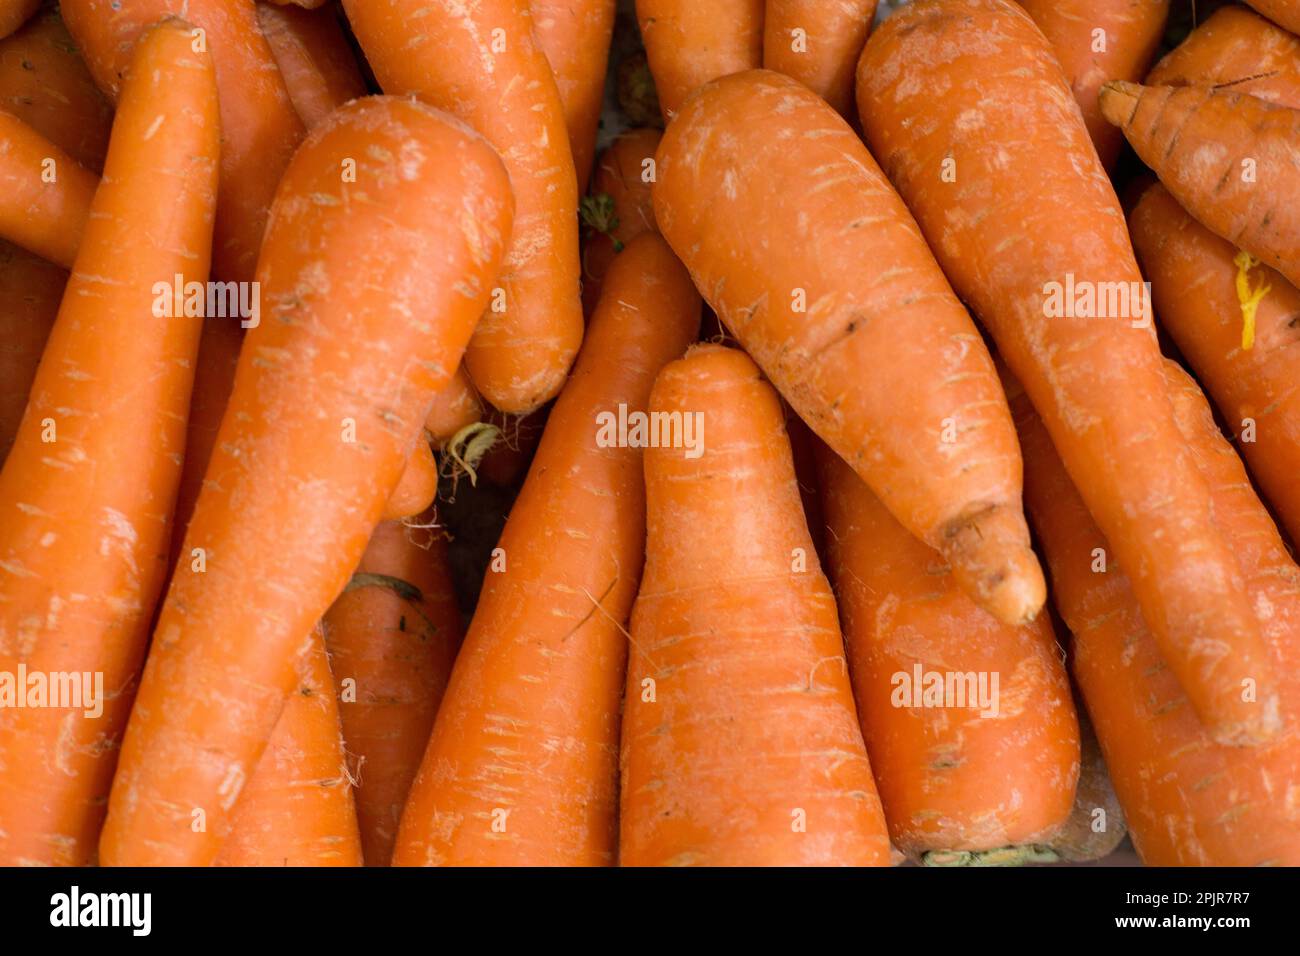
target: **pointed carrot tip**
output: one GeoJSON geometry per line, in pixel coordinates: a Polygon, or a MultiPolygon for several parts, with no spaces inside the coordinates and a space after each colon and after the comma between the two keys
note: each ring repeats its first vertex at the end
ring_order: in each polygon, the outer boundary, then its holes
{"type": "Polygon", "coordinates": [[[1126,81],[1110,81],[1103,85],[1099,94],[1099,104],[1104,117],[1113,125],[1123,128],[1130,122],[1143,89],[1142,85],[1126,81]]]}

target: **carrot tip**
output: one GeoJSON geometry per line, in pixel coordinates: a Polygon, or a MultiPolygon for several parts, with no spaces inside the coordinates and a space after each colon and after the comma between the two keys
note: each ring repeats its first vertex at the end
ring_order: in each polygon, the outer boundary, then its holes
{"type": "Polygon", "coordinates": [[[948,561],[957,584],[977,603],[999,620],[1014,627],[1028,624],[1037,616],[1046,599],[1046,583],[1037,559],[1029,543],[1028,531],[1021,509],[992,504],[951,522],[946,528],[940,550],[948,561]]]}
{"type": "Polygon", "coordinates": [[[1103,116],[1113,125],[1122,128],[1128,125],[1136,108],[1142,88],[1139,84],[1123,81],[1110,81],[1103,85],[1099,93],[1099,103],[1103,116]]]}

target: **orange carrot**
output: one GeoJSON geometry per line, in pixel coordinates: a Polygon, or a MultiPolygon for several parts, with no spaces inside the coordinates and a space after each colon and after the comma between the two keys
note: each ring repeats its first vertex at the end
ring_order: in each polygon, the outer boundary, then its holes
{"type": "Polygon", "coordinates": [[[58,310],[68,276],[65,270],[18,247],[0,240],[0,323],[0,465],[7,456],[18,430],[40,359],[58,310]]]}
{"type": "Polygon", "coordinates": [[[762,66],[764,0],[715,0],[706,4],[687,0],[637,0],[636,9],[638,24],[665,121],[671,120],[694,90],[713,79],[762,66]]]}
{"type": "Polygon", "coordinates": [[[1213,521],[1208,490],[1183,446],[1164,387],[1160,356],[1121,210],[1049,45],[1025,13],[1004,0],[915,0],[884,22],[869,39],[858,71],[858,100],[866,138],[910,206],[958,295],[974,309],[1035,404],[1093,514],[1129,573],[1169,665],[1218,739],[1243,743],[1263,739],[1278,729],[1276,688],[1259,630],[1227,543],[1213,521]],[[1260,687],[1257,703],[1241,699],[1243,679],[1260,687]]]}
{"type": "Polygon", "coordinates": [[[583,309],[589,314],[599,300],[602,280],[614,257],[637,235],[656,228],[650,191],[655,177],[654,156],[661,137],[661,130],[646,128],[630,130],[620,134],[602,154],[597,166],[590,196],[583,200],[582,215],[590,230],[583,249],[583,309]]]}
{"type": "Polygon", "coordinates": [[[534,42],[527,0],[481,0],[469,9],[454,0],[344,0],[349,19],[384,91],[394,94],[412,94],[467,121],[498,149],[510,173],[517,209],[514,234],[489,309],[483,316],[466,355],[467,370],[481,395],[501,411],[522,414],[537,407],[558,393],[580,344],[583,325],[580,305],[576,182],[559,95],[547,60],[534,42]]]}
{"type": "MultiPolygon", "coordinates": [[[[394,521],[378,525],[347,588],[325,615],[324,626],[336,681],[340,690],[343,733],[348,751],[357,762],[355,796],[366,865],[387,866],[391,859],[400,816],[431,731],[462,636],[460,613],[453,593],[445,542],[437,531],[429,535],[394,521]]],[[[432,523],[432,514],[419,524],[432,523]]]]}
{"type": "Polygon", "coordinates": [[[67,153],[26,124],[7,113],[0,112],[0,236],[65,268],[72,266],[98,180],[95,174],[78,163],[67,153]]]}
{"type": "Polygon", "coordinates": [[[763,67],[785,74],[803,83],[828,102],[838,113],[848,119],[855,114],[853,87],[855,67],[875,16],[877,0],[837,0],[831,3],[820,0],[766,0],[763,22],[763,67]]]}
{"type": "Polygon", "coordinates": [[[635,596],[643,555],[645,528],[640,448],[622,440],[608,419],[643,414],[655,372],[686,348],[698,328],[699,298],[684,269],[659,236],[649,234],[636,239],[614,264],[572,377],[551,412],[541,446],[503,532],[405,810],[393,859],[394,865],[607,865],[615,862],[619,704],[625,672],[626,644],[622,627],[635,596]]]}
{"type": "Polygon", "coordinates": [[[465,427],[481,420],[484,414],[483,403],[462,364],[456,371],[449,383],[437,392],[425,422],[425,428],[436,445],[441,446],[451,439],[465,427]]]}
{"type": "Polygon", "coordinates": [[[1263,15],[1294,34],[1300,34],[1300,10],[1294,0],[1245,0],[1249,5],[1263,15]]]}
{"type": "Polygon", "coordinates": [[[230,400],[181,553],[203,557],[177,569],[163,607],[123,747],[100,848],[106,864],[209,864],[230,828],[232,806],[260,757],[295,678],[294,665],[318,620],[348,581],[413,448],[433,393],[450,379],[488,294],[510,226],[511,208],[507,174],[489,145],[458,122],[412,100],[378,97],[353,101],[312,131],[286,170],[272,211],[257,273],[266,315],[244,340],[230,400]]]}
{"type": "Polygon", "coordinates": [[[0,38],[6,37],[18,29],[37,12],[43,0],[0,0],[0,38]]]}
{"type": "Polygon", "coordinates": [[[654,204],[658,225],[722,320],[809,426],[854,467],[910,532],[945,554],[961,587],[1000,619],[1017,624],[1032,619],[1044,602],[1044,584],[1021,511],[1019,455],[1011,422],[992,362],[971,319],[948,285],[907,210],[853,131],[827,104],[798,82],[770,71],[752,71],[710,82],[688,101],[666,132],[658,152],[654,204]],[[883,264],[864,275],[862,262],[883,264]],[[898,316],[906,314],[906,334],[900,334],[898,316]]]}
{"type": "Polygon", "coordinates": [[[189,24],[167,20],[142,39],[124,82],[101,185],[94,196],[83,240],[13,448],[0,473],[0,669],[95,674],[94,704],[83,698],[84,707],[0,710],[0,864],[85,864],[92,859],[116,752],[164,575],[168,526],[179,476],[185,417],[201,323],[182,314],[158,315],[153,285],[178,275],[198,283],[207,280],[216,192],[219,139],[217,96],[211,60],[191,50],[189,24]]]}
{"type": "Polygon", "coordinates": [[[313,128],[339,106],[366,93],[366,86],[355,58],[333,9],[311,10],[292,5],[281,6],[259,2],[257,6],[258,22],[277,64],[295,111],[308,129],[313,128]]]}
{"type": "Polygon", "coordinates": [[[889,865],[889,840],[851,695],[834,600],[806,530],[778,397],[745,354],[722,346],[698,345],[660,373],[650,399],[650,412],[696,422],[696,446],[649,447],[645,454],[647,529],[645,573],[632,616],[621,757],[620,863],[627,865],[889,865]]]}
{"type": "Polygon", "coordinates": [[[381,520],[390,521],[412,517],[424,511],[432,504],[437,493],[438,467],[427,441],[421,436],[417,441],[398,482],[386,502],[381,520]]]}

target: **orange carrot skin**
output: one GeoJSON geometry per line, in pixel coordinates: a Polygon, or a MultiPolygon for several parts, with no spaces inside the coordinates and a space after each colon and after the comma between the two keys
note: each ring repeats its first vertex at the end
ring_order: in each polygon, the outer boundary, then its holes
{"type": "Polygon", "coordinates": [[[621,755],[620,864],[625,865],[889,865],[889,840],[853,704],[834,601],[806,528],[778,398],[745,353],[715,345],[698,346],[660,372],[649,401],[652,412],[703,414],[702,455],[677,446],[646,449],[647,532],[645,573],[632,615],[621,755]]]}
{"type": "Polygon", "coordinates": [[[643,128],[626,131],[618,136],[602,154],[597,165],[591,192],[593,197],[610,196],[617,225],[607,233],[592,231],[583,247],[583,293],[584,311],[589,314],[599,300],[602,281],[619,248],[625,247],[637,235],[656,228],[651,195],[655,172],[653,160],[663,132],[657,129],[643,128]]]}
{"type": "Polygon", "coordinates": [[[0,38],[7,37],[22,26],[25,22],[35,14],[41,5],[42,0],[0,0],[0,38]]]}
{"type": "Polygon", "coordinates": [[[829,565],[841,614],[858,712],[894,845],[914,856],[930,850],[985,850],[1046,842],[1069,817],[1080,767],[1080,737],[1069,685],[1048,615],[1041,615],[1027,626],[1013,627],[993,619],[957,588],[940,555],[907,533],[843,461],[822,445],[818,458],[821,498],[827,514],[829,565]],[[897,703],[898,674],[912,680],[918,664],[923,674],[953,672],[984,675],[988,705],[921,707],[897,703]]]}
{"type": "Polygon", "coordinates": [[[576,181],[559,94],[547,60],[534,41],[527,0],[480,0],[468,15],[457,0],[345,0],[349,19],[383,89],[390,94],[413,94],[465,121],[487,138],[501,154],[509,172],[516,202],[515,232],[497,284],[502,293],[483,316],[466,355],[467,368],[477,389],[490,404],[505,412],[523,415],[557,394],[581,342],[583,323],[580,303],[576,181]]]}
{"type": "Polygon", "coordinates": [[[95,718],[61,708],[0,711],[0,864],[84,865],[92,859],[116,752],[144,652],[152,613],[164,579],[168,523],[177,486],[199,321],[192,316],[155,317],[153,283],[178,275],[201,283],[208,275],[220,136],[214,72],[208,55],[191,52],[188,25],[172,20],[153,29],[140,44],[124,85],[106,164],[68,286],[32,387],[30,401],[0,481],[0,668],[102,673],[103,713],[95,718]],[[52,443],[41,440],[50,420],[56,429],[52,443]]]}
{"type": "Polygon", "coordinates": [[[695,89],[716,78],[762,66],[764,0],[715,0],[706,4],[687,0],[636,0],[636,10],[638,24],[665,121],[673,117],[695,89]]]}
{"type": "Polygon", "coordinates": [[[669,127],[658,150],[654,205],[658,225],[722,320],[809,426],[857,470],[910,532],[950,557],[962,586],[998,617],[1015,623],[1033,618],[1046,595],[1020,506],[1020,461],[1011,422],[992,362],[971,319],[950,288],[905,206],[850,127],[827,104],[795,80],[769,71],[751,71],[711,82],[694,95],[669,127]],[[862,262],[883,263],[880,269],[864,279],[862,262]],[[899,335],[897,316],[907,314],[908,333],[899,335]]]}
{"type": "Polygon", "coordinates": [[[323,637],[318,628],[304,664],[305,673],[287,699],[265,751],[237,804],[232,829],[214,864],[218,866],[270,867],[275,866],[327,867],[362,866],[363,859],[357,812],[340,734],[339,707],[323,637]]]}
{"type": "Polygon", "coordinates": [[[425,422],[425,429],[435,444],[440,446],[451,439],[463,428],[481,420],[486,410],[462,363],[447,385],[436,393],[425,422]]]}
{"type": "Polygon", "coordinates": [[[1195,384],[1177,368],[1170,369],[1170,387],[1183,432],[1211,486],[1215,508],[1253,594],[1268,612],[1260,617],[1283,683],[1284,728],[1272,741],[1250,749],[1217,745],[1200,724],[1161,656],[1124,572],[1111,563],[1105,573],[1094,573],[1098,553],[1111,553],[1051,446],[1049,438],[1027,402],[1013,400],[1026,458],[1026,500],[1047,554],[1058,607],[1074,635],[1074,672],[1095,727],[1135,845],[1147,866],[1300,865],[1300,811],[1279,787],[1300,777],[1300,667],[1300,575],[1230,447],[1222,439],[1195,384]]]}
{"type": "Polygon", "coordinates": [[[415,516],[427,509],[433,502],[437,493],[438,469],[428,442],[421,436],[416,442],[397,485],[385,504],[382,520],[391,521],[415,516]]]}
{"type": "Polygon", "coordinates": [[[41,356],[58,311],[68,274],[64,269],[16,246],[0,240],[0,334],[0,465],[4,461],[16,436],[41,356]]]}
{"type": "Polygon", "coordinates": [[[366,84],[333,8],[316,11],[293,5],[281,5],[259,2],[257,6],[258,23],[274,57],[295,110],[307,129],[313,128],[340,105],[367,93],[366,84]]]}
{"type": "Polygon", "coordinates": [[[634,241],[615,263],[570,381],[551,412],[539,450],[498,544],[506,569],[489,571],[404,813],[393,865],[610,865],[616,860],[619,705],[625,675],[626,641],[622,628],[635,595],[643,554],[645,528],[640,448],[601,446],[599,437],[600,414],[644,410],[656,371],[686,348],[698,331],[700,300],[685,270],[659,236],[647,234],[634,241]]]}
{"type": "Polygon", "coordinates": [[[857,98],[866,139],[908,204],[959,296],[973,308],[1040,413],[1078,486],[1129,574],[1169,664],[1218,738],[1243,743],[1265,738],[1277,729],[1276,691],[1259,631],[1231,554],[1212,516],[1208,490],[1183,447],[1163,385],[1159,349],[1141,308],[1141,280],[1120,208],[1049,45],[1025,13],[1005,0],[916,0],[889,18],[870,37],[859,65],[857,98]],[[1138,291],[1133,315],[1092,318],[1049,315],[1049,283],[1066,284],[1070,277],[1101,289],[1114,282],[1138,291]],[[1259,704],[1241,700],[1242,679],[1257,681],[1259,704]],[[1027,144],[1008,153],[1004,143],[1027,144]]]}
{"type": "Polygon", "coordinates": [[[245,337],[231,398],[181,553],[205,550],[206,569],[179,568],[165,601],[118,768],[100,853],[107,864],[208,865],[228,832],[232,806],[266,744],[314,625],[349,579],[413,448],[434,391],[450,379],[487,297],[510,226],[511,206],[507,174],[489,144],[453,119],[414,101],[375,96],[342,107],[310,134],[285,173],[269,222],[259,268],[264,317],[245,337]],[[190,823],[201,809],[207,830],[194,833],[190,823]]]}
{"type": "Polygon", "coordinates": [[[252,279],[272,197],[284,169],[304,133],[270,50],[259,29],[253,0],[62,0],[60,10],[100,89],[116,100],[123,71],[137,38],[149,25],[169,15],[181,15],[205,32],[204,45],[213,54],[220,89],[222,130],[221,183],[214,249],[213,273],[225,280],[244,281],[252,279]]]}
{"type": "Polygon", "coordinates": [[[1244,0],[1250,6],[1263,15],[1294,34],[1300,33],[1300,12],[1294,0],[1244,0]]]}
{"type": "Polygon", "coordinates": [[[72,266],[98,180],[95,174],[78,163],[67,153],[23,122],[4,112],[0,112],[0,236],[65,268],[72,266]]]}
{"type": "Polygon", "coordinates": [[[1169,0],[1088,0],[1074,3],[1057,0],[1018,0],[1050,42],[1066,75],[1102,164],[1108,170],[1114,167],[1124,137],[1102,116],[1098,103],[1098,94],[1103,82],[1116,79],[1134,81],[1140,79],[1150,64],[1161,39],[1169,11],[1169,0]],[[1095,31],[1103,31],[1105,37],[1098,37],[1095,31]]]}
{"type": "Polygon", "coordinates": [[[877,0],[839,0],[829,3],[818,0],[766,0],[763,22],[763,67],[789,76],[803,83],[824,99],[842,116],[851,120],[855,113],[854,96],[854,77],[856,64],[874,19],[877,0]]]}
{"type": "Polygon", "coordinates": [[[334,602],[323,621],[336,681],[342,698],[340,708],[346,749],[358,763],[355,796],[366,865],[389,866],[403,806],[426,746],[463,635],[460,614],[453,591],[445,542],[438,531],[419,531],[394,521],[378,524],[348,589],[334,602]],[[399,594],[391,579],[414,587],[419,594],[399,594]]]}

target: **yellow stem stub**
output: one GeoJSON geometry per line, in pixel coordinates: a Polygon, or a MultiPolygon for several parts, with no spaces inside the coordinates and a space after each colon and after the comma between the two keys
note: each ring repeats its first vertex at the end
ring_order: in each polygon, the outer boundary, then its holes
{"type": "Polygon", "coordinates": [[[1262,280],[1259,286],[1252,289],[1249,275],[1250,270],[1259,266],[1261,262],[1243,249],[1234,256],[1234,263],[1238,269],[1235,285],[1242,315],[1242,350],[1249,350],[1254,346],[1257,311],[1259,304],[1271,288],[1266,279],[1262,280]]]}

